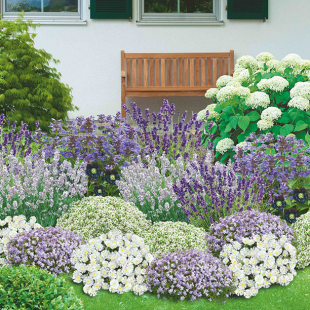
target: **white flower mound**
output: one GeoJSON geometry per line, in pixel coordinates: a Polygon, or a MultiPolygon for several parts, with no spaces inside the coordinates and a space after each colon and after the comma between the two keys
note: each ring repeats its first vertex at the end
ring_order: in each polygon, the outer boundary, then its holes
{"type": "Polygon", "coordinates": [[[264,120],[259,120],[257,123],[257,125],[259,129],[259,130],[264,131],[262,130],[266,130],[272,127],[273,127],[274,124],[273,121],[269,120],[262,119],[264,120]]]}
{"type": "Polygon", "coordinates": [[[216,96],[219,91],[219,89],[217,88],[210,88],[210,89],[206,91],[205,96],[207,98],[212,98],[216,97],[216,96]]]}
{"type": "Polygon", "coordinates": [[[301,67],[303,62],[300,56],[292,53],[293,54],[289,54],[282,59],[281,63],[287,68],[299,68],[301,67]]]}
{"type": "Polygon", "coordinates": [[[234,284],[236,288],[235,294],[247,298],[257,295],[259,288],[268,288],[273,284],[278,284],[285,286],[291,282],[296,274],[295,268],[297,263],[296,254],[296,248],[287,242],[287,238],[284,234],[279,240],[274,234],[262,235],[264,236],[253,235],[253,238],[244,238],[242,244],[235,242],[232,244],[226,244],[220,254],[221,259],[233,273],[235,281],[234,284]]]}
{"type": "Polygon", "coordinates": [[[216,151],[221,152],[219,153],[224,154],[227,150],[231,149],[234,145],[234,141],[232,139],[228,138],[223,138],[225,139],[220,140],[216,146],[216,151]]]}
{"type": "Polygon", "coordinates": [[[246,105],[252,108],[253,109],[255,109],[259,107],[267,108],[270,104],[270,99],[269,95],[263,92],[256,91],[256,92],[249,94],[245,101],[246,105]]]}
{"type": "Polygon", "coordinates": [[[269,89],[269,80],[267,79],[262,79],[257,85],[258,88],[263,91],[269,89]]]}
{"type": "Polygon", "coordinates": [[[14,216],[15,217],[7,216],[4,220],[0,221],[0,266],[6,264],[7,254],[7,244],[17,235],[21,233],[29,231],[36,228],[40,228],[42,226],[36,222],[36,217],[30,217],[29,223],[26,222],[26,218],[24,215],[14,216]]]}
{"type": "Polygon", "coordinates": [[[266,62],[271,61],[269,60],[274,60],[275,58],[271,53],[267,52],[263,52],[259,54],[256,57],[257,61],[266,62]]]}
{"type": "Polygon", "coordinates": [[[228,75],[224,75],[220,77],[219,77],[216,83],[216,85],[219,89],[220,88],[224,87],[234,78],[228,75]]]}
{"type": "Polygon", "coordinates": [[[216,118],[216,119],[220,117],[220,114],[214,110],[216,106],[216,104],[210,104],[203,110],[199,112],[198,112],[197,116],[197,120],[202,121],[206,121],[204,120],[209,119],[216,118]],[[208,117],[206,116],[206,112],[209,111],[208,117]]]}
{"type": "Polygon", "coordinates": [[[228,100],[233,98],[236,94],[236,87],[231,86],[228,86],[221,88],[217,94],[217,100],[220,101],[228,100]]]}
{"type": "Polygon", "coordinates": [[[285,67],[283,65],[280,61],[273,59],[275,60],[269,60],[266,64],[268,68],[267,72],[269,72],[273,69],[280,72],[284,71],[285,67]]]}
{"type": "Polygon", "coordinates": [[[235,79],[236,81],[241,83],[244,82],[249,82],[251,79],[251,77],[248,69],[244,69],[246,70],[241,71],[235,79]]]}
{"type": "Polygon", "coordinates": [[[309,81],[307,82],[300,82],[296,83],[294,87],[291,89],[290,94],[291,98],[293,98],[299,96],[300,96],[306,99],[310,100],[310,83],[309,81]]]}
{"type": "Polygon", "coordinates": [[[146,269],[154,258],[149,252],[149,247],[144,244],[144,240],[136,235],[128,233],[124,236],[119,230],[114,230],[95,239],[90,239],[87,244],[82,245],[76,250],[72,254],[71,260],[74,265],[75,270],[72,278],[74,282],[79,283],[83,282],[84,286],[83,291],[91,296],[96,296],[99,289],[108,290],[113,293],[121,294],[125,292],[133,291],[137,295],[141,295],[148,290],[145,281],[146,269]]]}
{"type": "Polygon", "coordinates": [[[267,120],[272,121],[276,120],[280,118],[282,114],[282,112],[279,108],[275,107],[270,107],[262,111],[261,118],[263,120],[267,120]]]}
{"type": "Polygon", "coordinates": [[[257,60],[253,57],[248,55],[244,56],[243,56],[237,59],[237,63],[238,67],[241,67],[245,69],[252,68],[250,69],[257,70],[258,68],[258,64],[257,60]]]}
{"type": "Polygon", "coordinates": [[[297,96],[293,98],[288,102],[288,106],[290,107],[294,107],[300,110],[302,110],[306,111],[310,109],[309,100],[305,98],[300,96],[297,96]]]}
{"type": "Polygon", "coordinates": [[[282,91],[287,87],[289,86],[289,82],[284,78],[279,76],[275,76],[268,80],[269,89],[273,90],[277,92],[281,92],[282,91]]]}

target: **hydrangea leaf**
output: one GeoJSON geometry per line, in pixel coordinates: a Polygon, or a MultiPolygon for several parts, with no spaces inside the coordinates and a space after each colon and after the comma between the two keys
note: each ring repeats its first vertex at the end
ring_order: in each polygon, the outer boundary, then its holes
{"type": "Polygon", "coordinates": [[[252,111],[246,115],[249,116],[251,121],[256,121],[260,119],[260,114],[256,111],[252,111]]]}
{"type": "Polygon", "coordinates": [[[290,122],[291,120],[290,115],[289,117],[289,113],[285,112],[284,111],[280,119],[277,120],[277,123],[283,123],[285,124],[290,122]]]}
{"type": "Polygon", "coordinates": [[[290,124],[285,124],[280,130],[280,135],[285,136],[286,136],[292,132],[294,128],[294,125],[290,124]]]}
{"type": "Polygon", "coordinates": [[[236,128],[238,124],[238,120],[240,116],[235,116],[230,118],[230,123],[229,121],[230,126],[234,129],[236,129],[236,128]]]}
{"type": "Polygon", "coordinates": [[[238,126],[244,131],[246,130],[250,123],[250,117],[248,116],[241,116],[238,121],[238,126]]]}
{"type": "Polygon", "coordinates": [[[288,91],[286,91],[282,93],[280,97],[281,98],[282,104],[286,103],[291,99],[290,94],[290,92],[288,91]]]}
{"type": "Polygon", "coordinates": [[[296,125],[294,131],[296,131],[294,132],[303,130],[309,126],[304,122],[305,121],[299,120],[296,125]]]}
{"type": "Polygon", "coordinates": [[[229,124],[231,123],[227,124],[227,125],[224,132],[227,133],[231,131],[232,129],[231,125],[229,124]]]}

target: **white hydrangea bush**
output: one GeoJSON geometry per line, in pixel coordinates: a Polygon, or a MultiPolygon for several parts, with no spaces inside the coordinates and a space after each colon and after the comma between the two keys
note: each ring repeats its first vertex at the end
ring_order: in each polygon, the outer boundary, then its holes
{"type": "Polygon", "coordinates": [[[264,235],[254,235],[250,238],[243,238],[242,243],[236,241],[230,244],[226,244],[220,253],[220,257],[225,265],[232,271],[234,278],[235,294],[247,298],[257,295],[260,288],[268,288],[274,284],[279,284],[283,286],[287,286],[297,274],[295,270],[297,262],[296,253],[296,248],[290,243],[284,234],[279,238],[271,233],[264,235]]]}
{"type": "Polygon", "coordinates": [[[36,223],[36,217],[34,216],[30,217],[29,222],[26,221],[26,216],[22,215],[16,216],[7,216],[4,220],[0,220],[0,266],[6,265],[7,255],[8,254],[7,249],[7,244],[16,236],[21,233],[30,231],[30,230],[42,227],[40,224],[36,223]]]}
{"type": "Polygon", "coordinates": [[[131,291],[137,295],[141,295],[147,291],[146,280],[146,269],[152,261],[153,257],[143,239],[137,235],[129,233],[125,234],[118,230],[113,230],[108,233],[100,235],[98,238],[90,239],[87,243],[82,245],[72,253],[71,261],[74,265],[75,270],[72,277],[73,282],[78,283],[84,283],[83,292],[91,296],[96,296],[99,290],[107,290],[112,293],[116,293],[120,294],[131,291]]]}

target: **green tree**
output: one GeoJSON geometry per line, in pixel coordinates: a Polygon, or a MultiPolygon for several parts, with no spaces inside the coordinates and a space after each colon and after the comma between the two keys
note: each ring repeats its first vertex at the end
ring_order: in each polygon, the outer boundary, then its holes
{"type": "Polygon", "coordinates": [[[60,82],[61,74],[57,72],[56,68],[51,68],[49,64],[52,60],[55,64],[59,62],[43,49],[36,49],[34,43],[35,33],[30,33],[31,28],[36,29],[36,25],[33,25],[31,21],[26,22],[22,20],[23,15],[19,13],[19,18],[14,21],[0,21],[0,114],[4,114],[12,122],[17,121],[18,126],[22,121],[28,124],[29,130],[34,130],[36,120],[39,120],[41,129],[49,133],[50,128],[48,127],[51,122],[52,118],[57,119],[68,120],[68,111],[78,110],[78,108],[72,104],[71,88],[66,84],[60,82]]]}

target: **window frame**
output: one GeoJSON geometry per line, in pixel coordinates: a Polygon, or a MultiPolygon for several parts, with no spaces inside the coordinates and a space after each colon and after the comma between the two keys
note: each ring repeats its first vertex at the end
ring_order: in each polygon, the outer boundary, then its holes
{"type": "Polygon", "coordinates": [[[136,23],[139,25],[223,25],[221,10],[222,10],[222,0],[213,0],[214,13],[144,13],[144,0],[137,0],[137,18],[136,23]]]}
{"type": "MultiPolygon", "coordinates": [[[[33,21],[33,24],[86,24],[85,16],[85,1],[81,0],[78,0],[78,12],[25,12],[23,19],[24,21],[31,20],[33,21]]],[[[1,9],[0,11],[2,16],[1,19],[4,20],[13,20],[17,19],[20,12],[5,12],[5,0],[0,0],[1,9]]]]}

